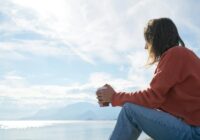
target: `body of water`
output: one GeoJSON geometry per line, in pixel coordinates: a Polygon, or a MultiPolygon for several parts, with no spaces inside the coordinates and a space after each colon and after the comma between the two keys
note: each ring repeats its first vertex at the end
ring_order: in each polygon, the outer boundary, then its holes
{"type": "MultiPolygon", "coordinates": [[[[116,121],[0,121],[0,140],[108,140],[108,139],[114,128],[116,121]]],[[[144,140],[148,137],[144,134],[142,134],[139,139],[144,140]]]]}

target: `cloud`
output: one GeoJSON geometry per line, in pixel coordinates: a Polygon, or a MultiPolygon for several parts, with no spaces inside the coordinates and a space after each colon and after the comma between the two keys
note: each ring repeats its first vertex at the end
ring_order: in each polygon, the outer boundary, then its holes
{"type": "MultiPolygon", "coordinates": [[[[143,35],[143,28],[148,20],[152,18],[163,17],[170,17],[176,21],[180,26],[184,25],[193,31],[195,35],[199,36],[198,27],[190,20],[185,20],[189,15],[182,10],[182,6],[186,7],[186,5],[191,6],[187,1],[179,2],[178,6],[170,1],[161,0],[163,1],[154,1],[150,0],[144,1],[125,1],[124,7],[120,6],[120,2],[114,1],[104,1],[100,3],[96,3],[95,1],[90,1],[84,2],[79,0],[75,2],[70,0],[66,1],[62,0],[50,2],[46,0],[42,1],[36,0],[20,0],[12,1],[12,0],[2,6],[4,14],[7,9],[6,15],[11,19],[9,23],[5,29],[12,29],[11,33],[18,31],[22,31],[26,30],[38,33],[47,39],[42,43],[43,47],[39,48],[44,53],[43,49],[52,51],[48,46],[50,41],[65,44],[66,50],[68,49],[77,56],[81,58],[82,60],[91,64],[95,64],[95,60],[99,59],[107,63],[124,64],[127,60],[124,54],[129,54],[129,52],[143,48],[144,44],[143,35]]],[[[64,51],[58,47],[54,46],[57,50],[64,51]]],[[[60,56],[59,52],[56,56],[60,56]]],[[[190,11],[191,15],[192,11],[190,11]]]]}
{"type": "MultiPolygon", "coordinates": [[[[0,30],[5,40],[0,44],[0,57],[6,59],[12,59],[25,60],[30,57],[33,57],[29,54],[44,56],[59,57],[65,58],[78,56],[82,60],[90,64],[96,64],[100,61],[111,64],[123,65],[128,64],[130,69],[127,77],[134,77],[131,79],[138,79],[137,75],[142,72],[135,71],[140,64],[142,64],[144,59],[133,59],[145,54],[140,53],[144,47],[143,28],[148,20],[152,18],[163,17],[171,17],[177,23],[180,28],[185,27],[193,33],[193,36],[199,37],[199,29],[198,27],[199,19],[195,17],[191,18],[198,9],[195,3],[186,1],[175,1],[158,0],[154,1],[150,0],[144,1],[136,1],[126,0],[123,4],[119,1],[104,1],[100,3],[95,1],[90,1],[84,2],[80,0],[76,1],[69,0],[67,1],[61,0],[48,2],[47,0],[42,1],[36,0],[10,0],[6,1],[2,1],[1,4],[1,23],[0,30]],[[22,37],[19,37],[20,34],[28,35],[23,32],[27,32],[30,34],[34,34],[38,37],[33,41],[33,36],[26,40],[22,37]],[[192,6],[194,10],[190,10],[192,6]],[[130,59],[130,56],[135,57],[130,59]],[[17,36],[13,36],[14,33],[17,36]]],[[[194,44],[200,44],[197,40],[194,44]]],[[[185,40],[190,43],[194,42],[185,40]]],[[[193,48],[199,48],[191,46],[193,48]]]]}
{"type": "Polygon", "coordinates": [[[123,4],[119,1],[104,1],[100,3],[95,1],[90,1],[84,2],[80,0],[76,1],[69,0],[67,1],[61,0],[48,2],[47,0],[42,1],[36,0],[10,0],[1,2],[1,21],[0,31],[4,37],[4,41],[0,43],[0,57],[6,59],[25,60],[33,55],[46,56],[66,58],[78,56],[82,60],[90,64],[96,64],[100,61],[111,64],[116,64],[120,66],[127,64],[129,69],[127,76],[128,79],[135,82],[139,79],[139,84],[144,85],[147,80],[146,75],[150,75],[152,72],[145,73],[140,67],[145,61],[145,55],[142,50],[144,47],[143,28],[149,19],[160,17],[171,17],[177,23],[179,27],[187,27],[195,36],[200,37],[198,25],[199,19],[194,20],[190,18],[194,11],[198,9],[193,2],[183,1],[177,1],[178,5],[175,1],[158,0],[154,1],[150,0],[144,1],[136,1],[126,0],[123,4]],[[33,41],[33,36],[26,40],[22,37],[19,37],[20,33],[27,37],[27,34],[34,34],[38,37],[33,41]],[[185,13],[182,7],[182,5],[186,11],[185,13]],[[193,10],[189,9],[194,6],[193,10]],[[14,33],[17,36],[13,36],[14,33]]]}
{"type": "Polygon", "coordinates": [[[37,41],[31,40],[24,40],[24,41],[6,42],[0,42],[0,53],[2,54],[1,57],[3,58],[12,59],[21,58],[22,60],[33,56],[33,55],[37,56],[41,56],[60,57],[66,56],[70,57],[71,55],[70,51],[66,48],[61,46],[62,47],[58,47],[59,44],[57,44],[54,42],[48,42],[48,45],[46,41],[40,40],[35,40],[37,41]],[[18,56],[20,57],[17,57],[18,56]]]}
{"type": "Polygon", "coordinates": [[[69,104],[73,102],[84,101],[93,102],[97,102],[95,93],[97,88],[104,85],[106,83],[108,83],[112,85],[116,90],[116,91],[121,90],[126,90],[130,88],[133,90],[133,89],[137,89],[141,88],[140,86],[135,84],[130,80],[126,80],[118,78],[114,78],[114,77],[106,73],[95,73],[91,74],[87,82],[85,83],[73,83],[66,85],[33,85],[28,82],[26,78],[15,74],[14,72],[11,72],[6,74],[0,82],[0,97],[3,98],[9,102],[11,101],[15,103],[18,106],[30,106],[34,105],[39,107],[40,106],[49,106],[58,104],[62,104],[64,105],[69,104]]]}
{"type": "MultiPolygon", "coordinates": [[[[59,38],[51,30],[46,24],[43,23],[48,23],[48,20],[44,22],[44,19],[39,19],[43,17],[41,17],[41,13],[38,13],[38,11],[19,4],[13,3],[12,1],[8,1],[4,3],[2,3],[0,12],[3,17],[4,17],[0,23],[0,29],[2,37],[1,36],[0,52],[2,57],[7,58],[11,58],[15,59],[16,58],[20,60],[25,60],[23,59],[27,57],[26,55],[25,57],[23,52],[29,51],[27,52],[30,53],[38,55],[58,57],[63,56],[63,54],[72,54],[80,56],[84,60],[88,62],[93,63],[87,57],[78,50],[74,48],[69,46],[70,44],[65,41],[64,42],[62,38],[59,38]],[[25,40],[26,37],[28,40],[25,40]],[[28,34],[29,38],[27,38],[28,34]],[[8,51],[9,48],[9,53],[8,51]]],[[[64,56],[67,57],[71,57],[68,55],[64,56]]]]}
{"type": "Polygon", "coordinates": [[[70,100],[85,100],[88,98],[90,98],[87,93],[84,92],[84,88],[83,90],[77,90],[77,92],[73,92],[79,87],[77,86],[72,86],[71,84],[70,88],[66,85],[67,86],[57,85],[30,85],[24,77],[18,76],[12,73],[8,73],[0,82],[0,95],[1,97],[5,97],[16,100],[17,101],[22,101],[24,102],[19,102],[19,104],[30,104],[41,105],[50,104],[53,102],[60,102],[64,101],[69,100],[68,102],[70,103],[70,100]]]}
{"type": "MultiPolygon", "coordinates": [[[[81,80],[68,84],[49,84],[43,85],[31,83],[29,78],[13,72],[2,75],[3,79],[0,82],[0,95],[1,99],[0,104],[4,100],[15,105],[36,107],[46,106],[63,105],[77,101],[83,101],[96,102],[95,92],[97,88],[107,83],[113,85],[116,90],[121,90],[134,91],[146,87],[152,78],[155,67],[147,70],[143,67],[147,59],[147,55],[144,49],[143,29],[149,19],[163,17],[168,17],[172,18],[178,27],[179,31],[187,46],[200,54],[200,42],[198,38],[200,37],[200,30],[198,26],[200,22],[200,18],[195,14],[199,12],[199,2],[194,1],[180,0],[175,1],[171,0],[127,0],[123,1],[117,0],[102,0],[101,2],[92,0],[83,1],[81,0],[25,0],[0,0],[0,31],[1,35],[0,42],[0,63],[6,64],[11,61],[20,61],[27,63],[31,59],[43,57],[48,58],[59,58],[71,61],[78,59],[92,66],[90,73],[84,73],[83,68],[72,65],[68,66],[80,70],[82,75],[90,75],[85,81],[81,80]],[[119,73],[113,73],[106,68],[99,70],[99,65],[109,65],[114,68],[119,68],[119,73]],[[120,74],[126,75],[120,77],[120,74]]],[[[15,67],[8,70],[15,71],[15,67]]]]}

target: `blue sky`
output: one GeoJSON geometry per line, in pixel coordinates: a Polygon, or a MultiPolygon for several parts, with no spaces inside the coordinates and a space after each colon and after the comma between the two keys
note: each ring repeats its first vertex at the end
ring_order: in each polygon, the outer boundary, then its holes
{"type": "Polygon", "coordinates": [[[7,118],[14,113],[18,116],[31,114],[42,108],[57,107],[64,106],[71,103],[83,101],[96,103],[95,91],[99,87],[106,83],[112,84],[117,91],[133,91],[147,87],[153,75],[154,67],[147,69],[143,67],[147,58],[147,53],[144,49],[143,29],[149,19],[163,17],[169,17],[174,21],[177,26],[181,36],[188,47],[192,49],[200,57],[200,26],[199,9],[200,1],[190,0],[122,0],[100,0],[102,1],[93,0],[0,0],[0,117],[7,118]]]}

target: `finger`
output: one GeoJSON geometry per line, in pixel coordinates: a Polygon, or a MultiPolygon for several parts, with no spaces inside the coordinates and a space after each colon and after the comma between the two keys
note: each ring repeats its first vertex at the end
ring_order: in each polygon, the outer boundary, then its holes
{"type": "Polygon", "coordinates": [[[96,98],[100,101],[102,101],[102,97],[98,97],[96,98]]]}
{"type": "Polygon", "coordinates": [[[104,94],[101,94],[97,95],[97,97],[102,97],[103,95],[104,94]]]}
{"type": "Polygon", "coordinates": [[[102,92],[100,96],[103,97],[105,97],[109,94],[105,92],[103,92],[103,94],[102,92]]]}
{"type": "Polygon", "coordinates": [[[100,89],[102,90],[98,90],[96,93],[97,96],[102,96],[104,93],[105,95],[106,89],[100,89]]]}
{"type": "Polygon", "coordinates": [[[101,101],[100,101],[97,103],[103,105],[105,103],[101,101]]]}
{"type": "Polygon", "coordinates": [[[104,95],[102,94],[95,96],[98,98],[104,98],[104,95]]]}
{"type": "Polygon", "coordinates": [[[97,90],[96,93],[97,96],[101,95],[102,91],[101,90],[97,90]]]}
{"type": "Polygon", "coordinates": [[[97,89],[99,90],[106,89],[108,87],[103,86],[99,88],[97,89]]]}
{"type": "Polygon", "coordinates": [[[103,102],[102,101],[98,101],[99,104],[103,104],[103,102]]]}

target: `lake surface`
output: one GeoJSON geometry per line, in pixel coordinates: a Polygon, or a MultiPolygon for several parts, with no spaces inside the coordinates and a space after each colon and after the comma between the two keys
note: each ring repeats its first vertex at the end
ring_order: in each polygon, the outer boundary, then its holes
{"type": "MultiPolygon", "coordinates": [[[[0,140],[108,140],[109,137],[111,133],[114,128],[116,121],[0,121],[0,140]]],[[[144,134],[142,134],[139,139],[140,140],[144,140],[148,137],[144,134]]]]}

